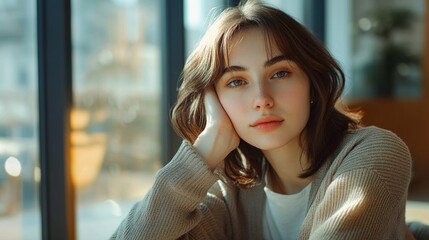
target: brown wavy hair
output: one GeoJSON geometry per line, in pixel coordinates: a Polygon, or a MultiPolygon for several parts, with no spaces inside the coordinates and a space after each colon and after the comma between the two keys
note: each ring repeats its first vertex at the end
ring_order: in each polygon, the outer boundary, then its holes
{"type": "MultiPolygon", "coordinates": [[[[334,59],[321,43],[303,26],[281,10],[267,6],[255,1],[249,1],[241,5],[224,10],[213,23],[201,40],[199,44],[186,61],[181,78],[182,82],[178,92],[178,98],[172,112],[172,124],[177,134],[192,144],[205,127],[205,111],[203,101],[205,89],[211,86],[221,77],[223,70],[227,66],[228,52],[232,38],[244,29],[257,28],[264,30],[268,44],[275,44],[282,53],[289,59],[295,62],[308,76],[310,83],[310,93],[312,101],[309,119],[305,128],[301,135],[302,148],[310,162],[310,166],[299,176],[305,178],[315,174],[337,148],[349,130],[358,128],[360,123],[360,113],[354,113],[336,105],[343,91],[345,83],[344,73],[334,59]]],[[[224,162],[224,173],[235,184],[243,188],[249,188],[260,182],[263,174],[263,156],[262,151],[241,140],[239,147],[228,155],[224,162]]]]}

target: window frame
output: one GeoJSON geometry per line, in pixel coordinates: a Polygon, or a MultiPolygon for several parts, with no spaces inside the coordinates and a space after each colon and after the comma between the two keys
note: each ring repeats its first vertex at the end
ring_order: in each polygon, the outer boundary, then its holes
{"type": "MultiPolygon", "coordinates": [[[[72,94],[72,75],[71,0],[37,0],[37,35],[38,57],[39,143],[39,152],[41,171],[40,194],[40,201],[42,225],[42,239],[76,239],[76,219],[75,192],[71,182],[70,157],[70,142],[69,138],[70,130],[70,111],[73,105],[72,94]]],[[[162,20],[162,86],[162,127],[162,165],[167,164],[177,150],[180,141],[171,127],[169,114],[177,96],[177,84],[185,59],[183,12],[183,0],[162,0],[160,16],[166,16],[162,20]]]]}
{"type": "Polygon", "coordinates": [[[39,138],[41,175],[40,190],[41,219],[42,227],[42,239],[75,239],[75,214],[74,193],[70,173],[70,144],[69,140],[70,124],[69,115],[72,104],[72,87],[71,25],[71,13],[70,0],[37,0],[37,30],[38,64],[39,138]]]}

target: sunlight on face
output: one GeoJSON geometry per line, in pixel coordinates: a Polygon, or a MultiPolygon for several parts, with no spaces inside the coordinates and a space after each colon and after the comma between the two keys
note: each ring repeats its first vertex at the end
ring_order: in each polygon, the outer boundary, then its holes
{"type": "Polygon", "coordinates": [[[216,82],[215,86],[220,102],[230,118],[239,136],[245,141],[254,146],[263,150],[272,150],[280,148],[299,148],[299,136],[305,127],[309,117],[310,105],[309,95],[310,90],[308,78],[295,62],[290,60],[278,50],[277,46],[271,46],[271,50],[266,48],[265,34],[261,29],[251,28],[235,36],[230,44],[231,48],[228,61],[229,65],[225,68],[222,77],[216,82]]]}

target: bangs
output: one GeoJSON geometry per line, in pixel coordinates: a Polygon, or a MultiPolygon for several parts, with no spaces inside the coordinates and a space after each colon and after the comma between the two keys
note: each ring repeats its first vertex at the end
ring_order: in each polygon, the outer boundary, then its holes
{"type": "Polygon", "coordinates": [[[276,48],[288,59],[293,60],[297,58],[291,55],[292,52],[285,42],[284,35],[275,34],[275,30],[267,26],[263,26],[259,24],[255,23],[251,23],[244,26],[243,25],[232,28],[223,35],[219,44],[221,46],[217,49],[219,50],[219,55],[223,60],[223,66],[219,67],[223,69],[230,66],[229,62],[230,54],[235,45],[239,43],[244,37],[245,32],[251,29],[257,29],[261,31],[264,36],[265,41],[265,47],[267,54],[267,58],[269,59],[273,57],[274,49],[276,48]]]}
{"type": "Polygon", "coordinates": [[[299,56],[305,53],[297,46],[294,40],[294,36],[289,34],[286,29],[277,29],[273,26],[265,26],[266,44],[267,44],[266,49],[271,58],[272,56],[274,47],[277,47],[278,51],[282,53],[287,59],[292,61],[296,63],[300,68],[303,68],[301,61],[298,59],[303,58],[299,56]]]}
{"type": "Polygon", "coordinates": [[[249,26],[245,27],[241,25],[234,25],[234,26],[230,28],[226,31],[221,39],[219,50],[220,52],[220,58],[221,56],[224,61],[223,62],[223,66],[219,66],[223,69],[230,66],[229,61],[230,52],[231,52],[234,47],[234,45],[240,42],[243,38],[243,32],[250,28],[249,26]]]}

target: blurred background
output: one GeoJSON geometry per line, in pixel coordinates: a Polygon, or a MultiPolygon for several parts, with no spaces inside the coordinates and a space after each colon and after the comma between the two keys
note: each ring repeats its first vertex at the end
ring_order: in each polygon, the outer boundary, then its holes
{"type": "MultiPolygon", "coordinates": [[[[169,110],[175,99],[177,81],[185,60],[214,17],[225,7],[236,5],[238,1],[211,0],[0,0],[0,230],[0,239],[108,239],[135,202],[141,199],[152,185],[155,172],[168,162],[180,142],[169,126],[169,110]]],[[[309,28],[328,48],[345,70],[347,83],[344,101],[352,107],[359,107],[365,114],[364,123],[392,130],[404,140],[410,148],[414,162],[408,205],[408,220],[419,220],[429,224],[429,120],[429,40],[429,0],[267,0],[262,2],[281,8],[309,28]]]]}

